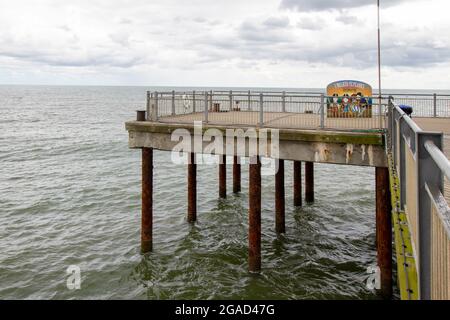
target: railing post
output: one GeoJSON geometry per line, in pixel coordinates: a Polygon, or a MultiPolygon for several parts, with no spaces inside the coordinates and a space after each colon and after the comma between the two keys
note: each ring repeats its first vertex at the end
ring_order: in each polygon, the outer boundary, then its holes
{"type": "MultiPolygon", "coordinates": [[[[390,137],[392,137],[392,112],[391,97],[389,97],[388,102],[387,111],[388,109],[387,116],[387,123],[388,125],[387,130],[388,130],[387,132],[390,137]]],[[[390,147],[392,146],[387,146],[390,147]]]]}
{"type": "Polygon", "coordinates": [[[392,141],[393,145],[393,151],[392,149],[393,154],[393,158],[395,166],[399,165],[398,164],[399,159],[397,159],[397,151],[399,147],[398,143],[399,131],[399,124],[400,118],[397,122],[397,116],[398,112],[394,107],[393,110],[393,137],[392,141]]]}
{"type": "Polygon", "coordinates": [[[247,110],[250,111],[252,109],[251,106],[251,92],[252,91],[248,90],[248,106],[247,110]]]}
{"type": "Polygon", "coordinates": [[[433,116],[436,117],[437,117],[437,95],[435,92],[433,95],[433,116]]]}
{"type": "Polygon", "coordinates": [[[195,89],[192,94],[193,96],[193,113],[197,112],[196,111],[196,96],[195,89]]]}
{"type": "Polygon", "coordinates": [[[146,113],[146,119],[147,121],[151,120],[152,116],[153,115],[149,112],[153,111],[151,107],[151,95],[150,91],[147,91],[147,96],[146,113]]]}
{"type": "Polygon", "coordinates": [[[233,94],[232,90],[230,90],[229,95],[229,108],[231,112],[233,109],[233,94]]]}
{"type": "Polygon", "coordinates": [[[263,114],[264,113],[263,108],[263,93],[260,93],[260,102],[259,119],[259,126],[262,127],[264,123],[264,119],[263,114]]]}
{"type": "Polygon", "coordinates": [[[205,101],[204,106],[204,123],[208,123],[208,93],[206,90],[204,94],[205,95],[204,98],[204,103],[205,101]]]}
{"type": "Polygon", "coordinates": [[[285,113],[286,111],[286,93],[287,92],[283,91],[282,96],[282,112],[285,113]]]}
{"type": "MultiPolygon", "coordinates": [[[[159,116],[158,111],[159,104],[158,101],[158,92],[155,92],[154,95],[154,119],[152,120],[157,121],[159,116]]],[[[153,113],[152,114],[153,116],[153,113]]]]}
{"type": "Polygon", "coordinates": [[[210,90],[210,110],[213,110],[213,92],[214,91],[210,90]]]}
{"type": "Polygon", "coordinates": [[[171,114],[174,115],[175,115],[175,92],[173,89],[172,94],[172,109],[171,114]]]}
{"type": "Polygon", "coordinates": [[[379,94],[379,129],[383,129],[383,123],[382,125],[383,117],[382,106],[382,102],[381,91],[379,94]]]}
{"type": "Polygon", "coordinates": [[[440,169],[425,148],[425,143],[430,140],[442,151],[443,137],[441,133],[423,132],[416,133],[416,163],[418,175],[417,179],[418,183],[417,198],[418,222],[418,232],[419,238],[418,242],[419,270],[419,288],[421,300],[431,300],[431,235],[432,231],[431,218],[432,211],[431,206],[431,200],[426,189],[426,185],[432,186],[442,190],[443,180],[440,169]]]}
{"type": "Polygon", "coordinates": [[[405,142],[405,129],[407,125],[403,117],[398,119],[399,133],[399,146],[398,144],[399,152],[399,160],[398,158],[399,165],[399,169],[398,175],[399,173],[400,193],[400,205],[403,210],[406,203],[406,165],[405,142]]]}
{"type": "Polygon", "coordinates": [[[320,127],[323,129],[325,125],[324,124],[325,117],[324,112],[324,106],[325,98],[324,100],[324,96],[323,92],[320,96],[320,127]]]}

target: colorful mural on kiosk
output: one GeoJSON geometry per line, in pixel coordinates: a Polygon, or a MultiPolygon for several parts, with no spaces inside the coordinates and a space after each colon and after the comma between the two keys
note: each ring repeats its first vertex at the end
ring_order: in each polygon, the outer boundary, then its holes
{"type": "Polygon", "coordinates": [[[368,118],[372,117],[372,87],[366,83],[359,81],[345,80],[343,81],[337,81],[332,83],[327,86],[327,116],[331,118],[348,118],[361,117],[368,118]]]}

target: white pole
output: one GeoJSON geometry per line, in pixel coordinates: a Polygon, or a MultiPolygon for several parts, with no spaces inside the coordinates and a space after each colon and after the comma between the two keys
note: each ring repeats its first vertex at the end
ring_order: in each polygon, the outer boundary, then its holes
{"type": "Polygon", "coordinates": [[[382,105],[381,107],[382,102],[381,81],[381,43],[380,22],[380,0],[377,0],[377,10],[378,30],[378,78],[379,98],[379,108],[380,126],[380,130],[382,127],[382,105]]]}

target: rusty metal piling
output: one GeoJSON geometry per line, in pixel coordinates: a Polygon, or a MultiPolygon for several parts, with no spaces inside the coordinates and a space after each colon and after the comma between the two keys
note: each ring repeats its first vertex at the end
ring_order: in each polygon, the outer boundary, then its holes
{"type": "Polygon", "coordinates": [[[219,197],[225,199],[226,197],[226,155],[222,155],[220,156],[219,171],[219,197]]]}
{"type": "Polygon", "coordinates": [[[197,173],[197,167],[195,159],[196,157],[195,153],[190,153],[188,161],[188,206],[187,221],[191,223],[196,221],[197,217],[197,173]]]}
{"type": "Polygon", "coordinates": [[[153,213],[153,148],[142,148],[142,202],[141,225],[141,252],[146,253],[152,251],[152,245],[153,213]]]}
{"type": "Polygon", "coordinates": [[[383,298],[388,299],[392,297],[392,232],[390,192],[389,185],[389,173],[387,168],[377,167],[375,171],[376,173],[376,236],[377,258],[377,262],[380,272],[380,292],[383,298]]]}
{"type": "Polygon", "coordinates": [[[294,161],[293,164],[293,188],[294,198],[293,196],[294,202],[294,206],[298,206],[296,207],[302,206],[302,174],[301,170],[302,162],[300,161],[294,161]]]}
{"type": "Polygon", "coordinates": [[[314,201],[314,163],[312,162],[305,162],[305,201],[308,203],[313,203],[314,201]]]}
{"type": "Polygon", "coordinates": [[[241,190],[241,168],[240,159],[238,156],[234,156],[233,169],[233,193],[239,193],[241,190]]]}
{"type": "Polygon", "coordinates": [[[284,160],[280,159],[278,161],[278,166],[277,171],[275,175],[275,206],[276,210],[275,219],[276,233],[285,233],[285,196],[284,167],[284,160]]]}
{"type": "Polygon", "coordinates": [[[259,157],[257,156],[250,159],[249,172],[249,230],[248,234],[249,244],[248,261],[249,267],[249,271],[253,272],[257,272],[261,270],[261,165],[259,157]]]}

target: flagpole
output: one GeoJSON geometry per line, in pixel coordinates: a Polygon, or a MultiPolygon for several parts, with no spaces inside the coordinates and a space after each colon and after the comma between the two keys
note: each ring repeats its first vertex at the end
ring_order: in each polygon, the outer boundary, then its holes
{"type": "Polygon", "coordinates": [[[382,127],[382,105],[381,107],[382,102],[381,81],[381,43],[380,22],[380,0],[377,0],[377,14],[378,34],[378,83],[379,93],[379,105],[380,125],[380,130],[382,127]]]}

